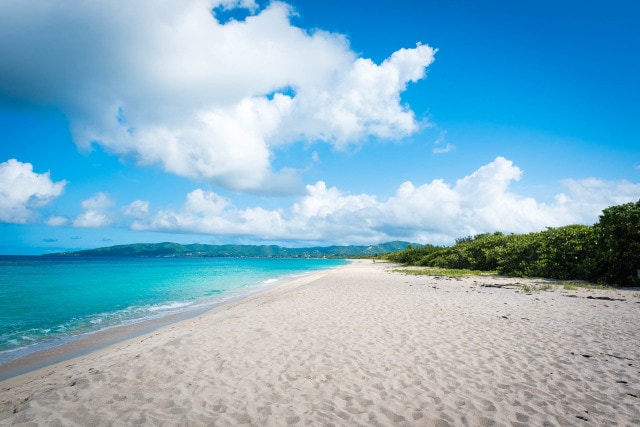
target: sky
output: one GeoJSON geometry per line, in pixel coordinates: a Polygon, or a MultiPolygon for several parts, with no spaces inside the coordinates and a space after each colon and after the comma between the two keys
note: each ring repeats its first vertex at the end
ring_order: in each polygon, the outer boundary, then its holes
{"type": "Polygon", "coordinates": [[[413,1],[307,0],[268,1],[252,0],[101,0],[2,0],[0,10],[0,254],[38,254],[141,242],[276,244],[292,247],[382,243],[395,240],[448,246],[461,237],[491,232],[524,233],[572,224],[595,224],[604,208],[640,199],[640,58],[640,3],[634,0],[413,1]]]}

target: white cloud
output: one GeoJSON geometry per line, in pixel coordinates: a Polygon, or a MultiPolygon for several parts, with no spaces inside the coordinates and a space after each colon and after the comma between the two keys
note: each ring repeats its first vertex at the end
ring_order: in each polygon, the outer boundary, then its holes
{"type": "Polygon", "coordinates": [[[42,174],[34,173],[32,164],[19,162],[14,158],[0,164],[0,222],[15,223],[27,223],[36,219],[38,215],[36,210],[49,204],[56,198],[61,195],[67,182],[65,181],[51,182],[49,171],[42,174]]]}
{"type": "Polygon", "coordinates": [[[559,194],[554,204],[545,204],[509,191],[510,184],[521,179],[522,171],[509,160],[500,157],[451,185],[440,179],[417,186],[410,182],[401,183],[393,197],[381,200],[374,195],[363,194],[353,195],[345,193],[320,181],[307,187],[306,195],[286,209],[267,210],[260,208],[238,209],[227,200],[212,192],[196,190],[189,194],[181,210],[161,210],[146,220],[134,221],[132,228],[142,230],[206,233],[229,236],[243,236],[256,239],[340,243],[368,243],[400,239],[425,243],[442,244],[452,243],[458,237],[496,231],[522,233],[575,223],[590,224],[597,222],[599,213],[606,207],[640,199],[640,185],[627,182],[605,182],[594,179],[565,182],[566,193],[559,194]]]}
{"type": "Polygon", "coordinates": [[[110,199],[108,195],[100,191],[90,198],[83,201],[80,205],[86,210],[105,210],[111,207],[115,204],[113,200],[110,199]]]}
{"type": "Polygon", "coordinates": [[[83,201],[81,205],[84,211],[74,219],[73,224],[74,227],[85,228],[102,228],[110,226],[114,222],[115,216],[109,209],[115,205],[115,202],[104,193],[100,192],[90,198],[83,201]]]}
{"type": "Polygon", "coordinates": [[[342,148],[371,136],[395,138],[415,132],[419,126],[410,107],[401,103],[400,95],[410,83],[424,78],[426,68],[433,60],[434,50],[425,45],[397,51],[379,65],[366,58],[358,58],[342,35],[319,31],[307,31],[290,24],[291,7],[276,0],[260,11],[254,1],[216,0],[153,0],[94,2],[76,0],[0,1],[0,16],[4,17],[0,32],[0,99],[57,106],[68,115],[75,143],[87,148],[95,141],[117,155],[132,156],[142,164],[160,164],[170,173],[208,181],[236,190],[287,193],[301,185],[294,170],[273,171],[271,164],[272,148],[289,142],[323,140],[342,148]],[[217,22],[210,9],[246,7],[254,14],[243,21],[217,22]]]}
{"type": "Polygon", "coordinates": [[[432,151],[435,154],[444,154],[455,150],[455,146],[453,144],[447,143],[443,146],[446,137],[447,131],[441,131],[437,139],[435,140],[434,145],[435,145],[432,151]]]}
{"type": "Polygon", "coordinates": [[[149,209],[150,205],[148,201],[136,200],[128,205],[124,208],[123,212],[125,216],[132,217],[138,219],[142,219],[147,217],[149,213],[149,209]]]}
{"type": "Polygon", "coordinates": [[[65,217],[59,216],[53,216],[48,218],[45,222],[48,225],[54,227],[59,227],[65,225],[69,222],[69,219],[65,217]]]}
{"type": "Polygon", "coordinates": [[[590,178],[582,180],[577,180],[569,179],[564,181],[564,186],[567,191],[558,195],[557,198],[558,203],[570,210],[579,212],[587,216],[596,216],[600,214],[603,208],[639,200],[640,198],[640,184],[632,183],[628,181],[624,180],[616,182],[599,180],[594,178],[590,178]]]}
{"type": "Polygon", "coordinates": [[[323,140],[331,142],[338,148],[344,148],[351,142],[360,140],[369,135],[387,138],[398,138],[414,132],[419,128],[413,113],[408,106],[400,104],[400,95],[406,88],[408,83],[418,81],[424,77],[426,68],[433,60],[435,51],[427,45],[418,45],[412,49],[400,49],[379,65],[366,58],[359,58],[336,72],[336,76],[330,82],[300,86],[297,95],[292,101],[292,111],[286,122],[282,132],[288,132],[288,139],[303,138],[311,140],[323,140]]]}
{"type": "Polygon", "coordinates": [[[442,146],[434,147],[432,151],[433,151],[434,154],[443,154],[448,153],[454,150],[455,150],[455,146],[449,143],[447,143],[444,147],[442,146]]]}

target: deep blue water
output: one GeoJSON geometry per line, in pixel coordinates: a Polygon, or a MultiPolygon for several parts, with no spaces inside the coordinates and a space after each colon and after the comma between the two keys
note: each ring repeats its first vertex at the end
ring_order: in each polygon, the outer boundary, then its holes
{"type": "Polygon", "coordinates": [[[315,270],[331,268],[345,264],[343,260],[301,259],[226,258],[164,258],[18,257],[0,256],[0,364],[32,352],[67,342],[83,335],[116,326],[157,318],[171,314],[216,305],[232,299],[258,292],[278,280],[308,273],[315,270]]]}

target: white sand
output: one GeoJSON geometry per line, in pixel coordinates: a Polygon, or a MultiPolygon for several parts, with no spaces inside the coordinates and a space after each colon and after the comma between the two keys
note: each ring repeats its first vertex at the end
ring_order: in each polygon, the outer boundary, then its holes
{"type": "Polygon", "coordinates": [[[359,262],[350,266],[310,276],[248,299],[103,350],[0,383],[0,425],[428,425],[639,425],[640,421],[640,301],[638,291],[555,290],[527,295],[519,289],[483,287],[479,284],[525,283],[520,279],[492,278],[449,279],[405,275],[383,271],[388,265],[359,262]],[[625,301],[601,300],[594,297],[606,297],[625,301]]]}

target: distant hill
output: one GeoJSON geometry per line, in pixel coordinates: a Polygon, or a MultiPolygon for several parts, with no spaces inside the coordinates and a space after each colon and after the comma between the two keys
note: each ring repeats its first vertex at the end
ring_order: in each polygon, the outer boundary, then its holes
{"type": "MultiPolygon", "coordinates": [[[[296,258],[334,258],[367,257],[406,249],[410,242],[395,241],[382,244],[366,246],[338,246],[299,248],[290,248],[273,245],[215,245],[193,244],[183,245],[169,242],[148,244],[144,243],[121,245],[78,251],[52,254],[47,256],[90,256],[147,257],[243,257],[296,258]]],[[[410,243],[415,247],[422,246],[418,244],[410,243]]]]}

